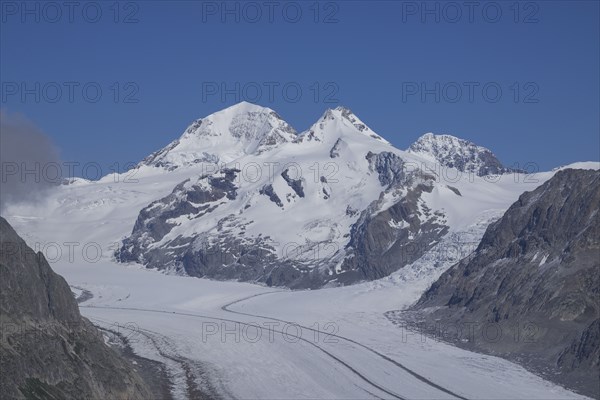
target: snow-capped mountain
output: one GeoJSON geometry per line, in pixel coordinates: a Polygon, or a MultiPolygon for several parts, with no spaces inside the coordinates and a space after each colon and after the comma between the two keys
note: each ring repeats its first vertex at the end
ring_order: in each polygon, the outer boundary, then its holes
{"type": "Polygon", "coordinates": [[[180,138],[172,142],[164,148],[152,154],[143,160],[140,165],[163,167],[171,169],[198,163],[226,163],[248,154],[256,154],[271,149],[282,143],[292,141],[296,138],[296,131],[284,121],[273,110],[246,102],[242,102],[236,105],[215,113],[205,118],[196,120],[188,127],[180,138]]]}
{"type": "MultiPolygon", "coordinates": [[[[307,130],[298,135],[271,110],[242,103],[204,118],[197,126],[128,173],[108,175],[96,181],[73,179],[52,189],[40,204],[13,204],[2,213],[33,249],[40,249],[78,291],[92,293],[81,309],[95,322],[111,330],[110,321],[139,324],[141,334],[132,342],[136,352],[150,359],[163,360],[174,381],[174,398],[186,398],[186,388],[213,387],[224,397],[280,398],[305,395],[314,398],[385,398],[392,392],[403,398],[487,397],[491,386],[503,398],[580,398],[503,360],[455,349],[435,339],[424,346],[420,335],[409,335],[403,346],[396,346],[400,331],[382,318],[385,311],[409,308],[447,269],[476,250],[487,227],[499,218],[524,192],[533,190],[558,173],[559,169],[526,176],[518,171],[489,178],[442,164],[429,153],[397,150],[346,108],[330,109],[307,130]],[[220,333],[198,343],[206,323],[227,321],[246,327],[250,321],[274,321],[298,323],[307,340],[328,320],[339,326],[339,341],[303,345],[304,341],[274,345],[270,340],[223,340],[220,333]],[[283,291],[243,283],[190,279],[175,274],[239,280],[298,288],[346,285],[364,280],[362,284],[315,291],[283,291]],[[262,146],[272,132],[287,139],[262,146]],[[170,277],[141,268],[147,267],[173,273],[170,277]],[[355,384],[362,375],[366,389],[355,384]],[[198,129],[207,135],[192,135],[198,129]],[[116,261],[131,262],[127,267],[116,261]]],[[[564,168],[599,169],[598,162],[574,163],[564,168]]],[[[568,352],[562,362],[577,360],[568,352]]]]}
{"type": "MultiPolygon", "coordinates": [[[[141,210],[131,234],[125,238],[116,256],[122,262],[136,261],[150,267],[198,276],[255,281],[290,287],[319,287],[325,284],[346,284],[383,277],[418,259],[454,228],[498,201],[494,199],[475,206],[478,193],[472,189],[484,183],[479,174],[508,172],[487,149],[456,138],[425,135],[406,152],[396,149],[346,108],[329,109],[307,130],[299,134],[272,110],[244,102],[194,122],[180,138],[143,161],[139,168],[180,169],[194,164],[202,168],[177,184],[170,194],[153,202],[141,210]],[[436,165],[458,169],[451,182],[437,172],[436,165]],[[471,172],[477,167],[477,176],[460,172],[471,172]]],[[[498,193],[507,197],[501,181],[497,186],[498,193]]]]}
{"type": "Polygon", "coordinates": [[[462,172],[473,173],[479,176],[483,176],[495,174],[502,174],[512,172],[512,169],[504,167],[502,164],[490,150],[466,140],[449,135],[436,135],[432,133],[426,133],[410,146],[409,152],[420,155],[436,162],[443,167],[454,168],[462,172]]]}
{"type": "Polygon", "coordinates": [[[297,288],[347,284],[384,277],[425,255],[450,235],[462,232],[477,221],[490,215],[501,215],[524,191],[534,189],[557,171],[524,176],[519,173],[499,175],[492,179],[451,167],[424,151],[400,151],[373,131],[351,111],[342,107],[327,111],[309,128],[299,134],[271,109],[247,103],[240,103],[194,122],[179,138],[140,163],[137,169],[121,175],[110,174],[97,181],[80,180],[59,187],[49,195],[45,204],[36,208],[18,204],[7,211],[17,226],[22,222],[30,233],[50,224],[69,225],[67,243],[73,234],[81,241],[97,243],[118,261],[139,263],[147,267],[193,276],[250,281],[297,288]]]}

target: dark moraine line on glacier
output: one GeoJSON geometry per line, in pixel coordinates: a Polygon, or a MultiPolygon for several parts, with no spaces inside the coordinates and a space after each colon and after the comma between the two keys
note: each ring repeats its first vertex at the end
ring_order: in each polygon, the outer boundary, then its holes
{"type": "MultiPolygon", "coordinates": [[[[187,397],[191,400],[201,400],[208,399],[215,400],[223,398],[214,393],[214,388],[209,387],[209,392],[202,392],[197,386],[195,382],[196,377],[191,371],[190,363],[192,360],[186,359],[177,354],[173,355],[167,353],[157,342],[156,337],[160,338],[167,343],[171,338],[157,332],[139,327],[133,328],[126,326],[120,326],[136,334],[140,334],[148,339],[159,355],[172,361],[178,364],[185,374],[186,388],[187,397]]],[[[102,318],[94,317],[89,317],[90,320],[106,324],[110,324],[114,322],[102,318]]],[[[131,346],[127,338],[121,338],[126,342],[128,346],[131,346]]],[[[174,385],[173,379],[169,379],[171,387],[174,385]]],[[[172,400],[176,398],[170,388],[172,400]]],[[[235,399],[235,397],[229,394],[231,398],[235,399]]],[[[107,329],[110,332],[114,332],[107,329]]]]}
{"type": "MultiPolygon", "coordinates": [[[[377,351],[357,341],[335,334],[327,334],[330,336],[335,337],[357,345],[373,353],[400,368],[419,380],[445,393],[456,397],[463,400],[470,400],[462,396],[433,382],[427,378],[410,369],[404,365],[377,351]]],[[[253,314],[230,310],[229,307],[233,305],[250,299],[256,297],[279,292],[282,291],[270,291],[270,292],[255,294],[229,303],[221,307],[222,310],[227,312],[271,320],[299,326],[301,328],[316,332],[319,332],[312,328],[301,325],[294,322],[253,314]]]]}
{"type": "MultiPolygon", "coordinates": [[[[90,306],[80,305],[80,308],[88,308],[122,310],[146,312],[159,313],[191,317],[237,323],[246,326],[251,326],[255,328],[259,328],[263,331],[267,329],[254,324],[250,324],[240,321],[197,314],[151,309],[147,309],[128,307],[96,306],[90,306]]],[[[400,400],[409,400],[379,385],[363,375],[350,365],[326,350],[312,342],[299,336],[285,332],[286,336],[294,337],[315,347],[345,367],[368,384],[393,397],[400,400]]],[[[272,329],[273,332],[284,334],[284,332],[272,329]]],[[[223,310],[227,312],[236,313],[236,312],[228,310],[223,310]]],[[[268,318],[257,316],[261,318],[269,319],[268,318]]]]}

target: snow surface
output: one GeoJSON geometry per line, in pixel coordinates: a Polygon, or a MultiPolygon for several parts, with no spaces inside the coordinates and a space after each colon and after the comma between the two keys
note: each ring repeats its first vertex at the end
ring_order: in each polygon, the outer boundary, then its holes
{"type": "MultiPolygon", "coordinates": [[[[125,330],[135,327],[129,338],[136,353],[165,363],[175,384],[174,395],[185,399],[185,371],[167,355],[192,360],[205,374],[199,387],[210,387],[226,397],[249,398],[390,398],[392,392],[399,397],[428,399],[454,397],[425,383],[383,358],[353,342],[326,335],[334,332],[383,354],[448,390],[468,398],[487,399],[553,399],[582,398],[544,380],[505,360],[469,352],[415,334],[405,333],[384,317],[383,312],[408,307],[447,268],[462,255],[456,253],[476,245],[489,221],[499,217],[512,199],[506,193],[513,184],[493,186],[472,196],[475,205],[489,191],[492,195],[491,208],[471,214],[468,209],[453,209],[449,216],[458,220],[472,214],[473,223],[456,223],[453,233],[417,262],[381,280],[347,287],[294,292],[235,282],[221,282],[178,276],[170,276],[133,265],[125,266],[113,262],[107,250],[97,263],[84,260],[78,246],[71,262],[65,254],[51,266],[73,286],[90,291],[94,297],[83,304],[82,313],[98,325],[125,330]],[[269,329],[268,323],[278,323],[265,317],[277,318],[322,330],[317,340],[314,331],[286,326],[282,323],[269,329]],[[254,316],[235,314],[222,309],[226,304],[258,294],[262,295],[232,305],[228,309],[258,315],[254,316]],[[254,324],[264,328],[257,342],[252,328],[240,323],[254,324]],[[237,331],[239,339],[232,332],[222,337],[224,330],[237,331]],[[293,334],[309,341],[295,342],[293,334]],[[338,358],[353,368],[348,368],[333,357],[338,358]],[[279,333],[285,329],[292,337],[279,333]],[[217,333],[206,336],[216,327],[217,333]]],[[[65,187],[34,213],[19,207],[12,208],[7,218],[32,246],[44,249],[47,244],[72,241],[99,243],[105,251],[115,239],[127,234],[137,214],[135,210],[172,189],[166,174],[152,170],[153,175],[140,174],[139,183],[116,183],[108,177],[85,186],[65,187]]],[[[457,196],[451,192],[441,192],[434,196],[457,196]]]]}

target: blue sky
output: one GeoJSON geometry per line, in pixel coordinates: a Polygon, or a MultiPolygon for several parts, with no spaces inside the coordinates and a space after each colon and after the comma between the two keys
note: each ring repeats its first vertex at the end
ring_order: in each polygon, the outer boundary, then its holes
{"type": "Polygon", "coordinates": [[[405,148],[425,132],[449,133],[491,148],[505,164],[535,162],[543,170],[579,160],[600,159],[599,92],[600,84],[599,1],[480,2],[471,10],[461,2],[346,1],[340,2],[274,2],[271,9],[262,2],[124,2],[115,7],[113,2],[80,3],[78,9],[54,8],[39,2],[22,3],[2,1],[0,66],[3,110],[24,115],[46,133],[60,149],[62,160],[99,163],[108,173],[109,165],[136,162],[179,136],[191,121],[245,99],[273,108],[300,131],[309,127],[328,107],[343,105],[352,109],[366,124],[400,148],[405,148]]]}

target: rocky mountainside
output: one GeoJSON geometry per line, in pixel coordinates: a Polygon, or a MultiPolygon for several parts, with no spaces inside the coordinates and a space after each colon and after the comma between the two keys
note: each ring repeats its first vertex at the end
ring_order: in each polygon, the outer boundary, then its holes
{"type": "Polygon", "coordinates": [[[64,279],[53,271],[41,253],[36,253],[21,239],[4,218],[0,217],[0,321],[2,329],[2,340],[0,344],[0,384],[3,398],[20,399],[151,399],[152,395],[130,363],[119,356],[105,344],[102,336],[90,322],[81,316],[72,292],[64,279]]]}
{"type": "MultiPolygon", "coordinates": [[[[300,288],[347,284],[380,278],[419,258],[451,230],[441,198],[453,201],[466,213],[477,184],[482,184],[483,179],[459,172],[448,175],[459,178],[449,185],[433,164],[438,163],[427,154],[400,151],[374,132],[351,111],[342,107],[327,111],[307,130],[299,134],[271,109],[243,102],[192,123],[180,138],[143,161],[138,168],[143,171],[152,168],[181,171],[193,164],[197,169],[187,179],[177,184],[169,195],[153,202],[141,210],[130,235],[124,239],[115,257],[122,262],[139,262],[148,267],[194,276],[262,282],[270,285],[300,288]],[[471,188],[461,194],[464,184],[471,188]]],[[[479,155],[479,174],[506,171],[493,156],[479,155]]],[[[474,145],[460,141],[455,145],[466,155],[474,145]]]]}
{"type": "Polygon", "coordinates": [[[561,171],[534,191],[524,193],[508,210],[501,219],[490,225],[476,251],[444,273],[423,296],[412,312],[405,314],[431,334],[438,335],[450,326],[449,332],[456,332],[456,326],[463,329],[459,335],[453,334],[446,338],[468,347],[517,360],[539,372],[573,389],[598,398],[600,369],[600,214],[600,171],[567,169],[561,171]]]}
{"type": "Polygon", "coordinates": [[[442,167],[453,168],[466,173],[473,173],[479,176],[483,176],[495,174],[504,174],[512,171],[512,169],[505,167],[489,149],[475,144],[469,141],[449,135],[436,135],[432,133],[427,133],[421,137],[409,147],[408,151],[432,159],[442,167]]]}

